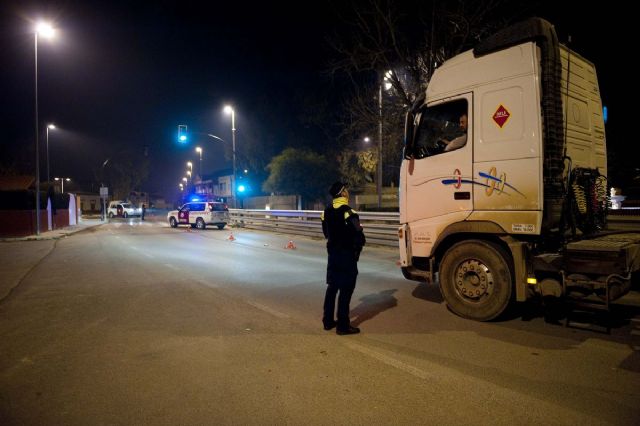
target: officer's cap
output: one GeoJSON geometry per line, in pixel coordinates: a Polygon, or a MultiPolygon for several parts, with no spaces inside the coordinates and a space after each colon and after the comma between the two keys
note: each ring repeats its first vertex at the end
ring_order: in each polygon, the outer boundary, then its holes
{"type": "Polygon", "coordinates": [[[341,192],[347,187],[347,184],[343,182],[339,181],[337,181],[330,186],[329,192],[332,197],[335,198],[339,197],[341,192]]]}

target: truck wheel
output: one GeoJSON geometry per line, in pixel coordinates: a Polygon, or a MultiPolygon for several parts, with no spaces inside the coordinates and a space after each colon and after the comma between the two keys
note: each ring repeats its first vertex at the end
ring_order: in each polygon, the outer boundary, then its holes
{"type": "Polygon", "coordinates": [[[223,230],[225,226],[225,224],[221,224],[217,225],[217,226],[219,230],[223,230]]]}
{"type": "Polygon", "coordinates": [[[169,223],[172,228],[175,228],[179,225],[174,217],[172,217],[169,219],[169,223]]]}
{"type": "Polygon", "coordinates": [[[204,220],[201,218],[197,218],[196,223],[196,227],[200,230],[204,230],[206,226],[204,220]]]}
{"type": "Polygon", "coordinates": [[[111,212],[109,212],[108,215],[109,218],[113,218],[114,216],[115,215],[111,212]]]}
{"type": "Polygon", "coordinates": [[[508,255],[498,246],[489,242],[477,240],[471,240],[458,243],[451,247],[445,254],[441,262],[439,275],[441,292],[449,307],[453,312],[463,317],[480,321],[492,320],[504,312],[510,301],[512,292],[513,280],[508,255]]]}
{"type": "Polygon", "coordinates": [[[127,212],[123,212],[123,218],[128,218],[128,213],[127,212]]]}

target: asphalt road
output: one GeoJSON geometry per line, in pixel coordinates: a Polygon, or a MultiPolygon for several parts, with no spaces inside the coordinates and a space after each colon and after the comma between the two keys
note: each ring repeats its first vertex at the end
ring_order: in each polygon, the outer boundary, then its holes
{"type": "Polygon", "coordinates": [[[171,229],[162,223],[118,220],[56,241],[0,242],[0,272],[6,291],[0,302],[0,424],[312,424],[637,424],[640,417],[640,299],[635,291],[618,304],[612,334],[545,323],[536,306],[522,306],[501,322],[479,323],[461,319],[448,311],[436,286],[405,281],[396,265],[397,253],[393,249],[366,247],[359,265],[360,273],[351,306],[353,323],[363,329],[359,336],[338,336],[322,329],[321,316],[326,258],[323,241],[244,230],[233,231],[234,241],[229,240],[230,231],[171,229]],[[284,249],[290,239],[297,249],[284,249]]]}

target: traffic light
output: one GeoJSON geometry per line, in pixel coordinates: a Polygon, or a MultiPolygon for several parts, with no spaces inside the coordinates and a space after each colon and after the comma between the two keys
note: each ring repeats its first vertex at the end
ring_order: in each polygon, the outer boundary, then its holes
{"type": "Polygon", "coordinates": [[[182,143],[184,143],[186,142],[188,138],[187,125],[178,125],[178,141],[182,143]]]}

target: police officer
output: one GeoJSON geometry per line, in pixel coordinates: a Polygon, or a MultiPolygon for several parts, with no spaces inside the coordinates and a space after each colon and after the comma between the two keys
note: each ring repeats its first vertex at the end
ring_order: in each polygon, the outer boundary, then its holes
{"type": "Polygon", "coordinates": [[[348,206],[349,193],[344,182],[336,182],[331,186],[329,191],[333,199],[332,204],[327,206],[321,217],[323,233],[327,241],[328,262],[327,271],[327,288],[324,301],[324,307],[323,322],[325,330],[330,330],[335,327],[338,335],[356,334],[360,332],[359,328],[351,326],[349,316],[351,298],[355,288],[358,271],[357,264],[361,251],[366,241],[358,214],[348,206]],[[338,297],[337,322],[334,318],[336,294],[338,297]]]}

